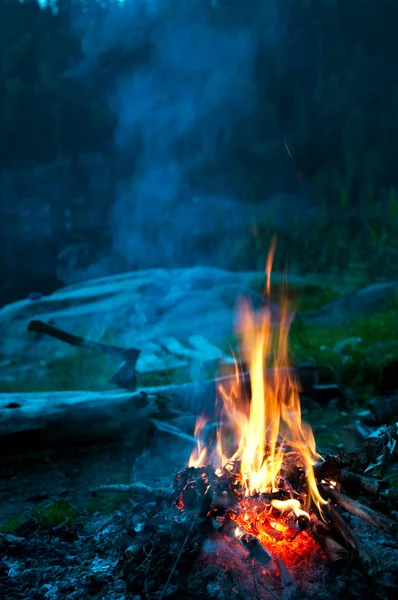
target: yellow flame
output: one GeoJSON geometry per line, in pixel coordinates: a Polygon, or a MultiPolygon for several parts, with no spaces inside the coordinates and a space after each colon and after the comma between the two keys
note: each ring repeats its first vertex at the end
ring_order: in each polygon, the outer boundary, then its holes
{"type": "Polygon", "coordinates": [[[290,511],[294,513],[296,517],[304,516],[309,518],[311,516],[307,512],[301,509],[299,501],[296,499],[291,499],[283,501],[277,500],[276,499],[271,501],[271,505],[278,510],[283,513],[283,512],[290,511]]]}
{"type": "Polygon", "coordinates": [[[197,420],[194,432],[194,435],[197,441],[197,447],[193,451],[190,458],[188,466],[198,468],[206,464],[208,451],[202,440],[201,434],[208,421],[204,416],[199,416],[197,420]]]}
{"type": "MultiPolygon", "coordinates": [[[[312,467],[321,457],[317,454],[315,440],[310,426],[302,422],[298,380],[290,368],[288,337],[292,316],[284,296],[278,326],[273,323],[269,302],[260,315],[254,312],[248,302],[242,302],[240,307],[238,332],[241,337],[240,355],[250,372],[251,398],[247,397],[241,371],[235,360],[235,377],[230,379],[230,385],[218,385],[218,397],[221,401],[220,422],[217,433],[217,443],[215,453],[201,443],[200,433],[205,423],[202,417],[198,419],[195,435],[199,445],[191,457],[190,466],[202,466],[211,462],[219,469],[230,463],[239,463],[243,488],[248,496],[256,492],[268,492],[277,488],[281,469],[289,454],[305,470],[307,482],[307,509],[313,503],[320,509],[325,502],[319,493],[312,467]]],[[[271,271],[275,248],[275,240],[273,240],[267,262],[266,273],[266,294],[269,300],[271,289],[271,271]]],[[[284,503],[272,504],[281,511],[283,504],[297,515],[307,513],[301,509],[299,501],[292,499],[284,503]]]]}

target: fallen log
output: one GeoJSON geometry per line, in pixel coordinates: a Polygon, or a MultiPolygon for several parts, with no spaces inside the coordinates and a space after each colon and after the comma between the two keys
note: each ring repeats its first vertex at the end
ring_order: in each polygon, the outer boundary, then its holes
{"type": "Polygon", "coordinates": [[[320,488],[323,494],[349,513],[359,518],[373,526],[391,535],[395,536],[398,531],[398,523],[380,513],[377,512],[363,505],[338,491],[321,484],[320,488]]]}
{"type": "MultiPolygon", "coordinates": [[[[78,443],[94,443],[122,440],[145,421],[146,426],[153,428],[150,419],[166,419],[182,409],[197,415],[207,407],[214,407],[217,385],[223,385],[227,387],[235,380],[234,376],[225,376],[220,378],[191,383],[145,388],[134,392],[114,391],[82,391],[0,394],[0,446],[5,449],[18,448],[19,444],[38,446],[57,445],[65,442],[78,443]],[[22,432],[27,441],[19,439],[22,432]]],[[[311,379],[307,368],[307,385],[311,385],[311,379]]]]}
{"type": "Polygon", "coordinates": [[[5,450],[18,449],[19,445],[30,447],[56,445],[67,442],[74,443],[94,443],[123,440],[144,425],[154,429],[151,419],[167,419],[179,412],[177,408],[198,411],[215,398],[215,380],[201,382],[148,388],[133,392],[117,391],[78,391],[31,393],[10,393],[0,394],[0,446],[5,450]]]}
{"type": "Polygon", "coordinates": [[[116,441],[132,438],[139,433],[143,434],[145,430],[154,427],[149,419],[172,413],[172,404],[166,406],[165,400],[153,394],[119,392],[96,392],[78,391],[74,392],[62,392],[21,394],[0,394],[0,447],[2,451],[23,451],[39,447],[67,444],[85,444],[116,441]]]}

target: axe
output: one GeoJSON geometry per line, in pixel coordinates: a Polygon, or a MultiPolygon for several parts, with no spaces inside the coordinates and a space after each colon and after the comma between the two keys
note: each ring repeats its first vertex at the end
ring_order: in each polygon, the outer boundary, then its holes
{"type": "Polygon", "coordinates": [[[140,350],[134,348],[126,349],[113,345],[100,342],[91,341],[85,338],[71,334],[39,320],[32,320],[27,327],[27,331],[48,335],[66,343],[80,348],[92,350],[103,354],[120,358],[122,362],[113,375],[110,382],[123,389],[134,390],[136,387],[136,364],[141,352],[140,350]]]}

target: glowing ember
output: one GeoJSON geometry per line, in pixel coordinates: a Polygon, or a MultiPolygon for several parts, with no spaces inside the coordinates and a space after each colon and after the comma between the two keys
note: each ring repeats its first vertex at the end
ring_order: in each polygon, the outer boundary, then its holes
{"type": "MultiPolygon", "coordinates": [[[[308,524],[310,517],[308,512],[311,506],[316,508],[320,513],[325,502],[318,491],[312,465],[322,459],[316,452],[315,442],[311,428],[302,422],[299,393],[299,382],[290,368],[288,338],[292,317],[284,296],[278,328],[272,321],[269,301],[260,315],[256,314],[246,301],[241,303],[239,314],[239,333],[241,337],[241,360],[249,367],[251,391],[249,398],[240,366],[235,360],[235,375],[230,386],[223,384],[218,387],[218,399],[220,403],[219,423],[216,444],[204,443],[203,436],[206,419],[202,417],[198,419],[195,431],[197,446],[190,459],[189,466],[198,467],[211,464],[220,478],[223,473],[236,471],[236,481],[240,489],[239,500],[241,509],[234,517],[238,526],[248,533],[257,537],[261,543],[273,550],[278,546],[278,554],[286,558],[282,545],[288,547],[290,553],[305,549],[312,554],[318,546],[305,531],[297,530],[297,523],[304,519],[308,524]],[[305,478],[305,493],[295,494],[288,482],[288,476],[294,468],[300,468],[305,478]],[[275,494],[279,490],[290,493],[290,499],[271,499],[267,506],[253,502],[253,498],[266,494],[275,494]],[[289,525],[290,516],[295,519],[296,529],[289,525]]],[[[270,283],[275,244],[272,244],[267,262],[266,277],[266,299],[270,299],[270,283]]]]}

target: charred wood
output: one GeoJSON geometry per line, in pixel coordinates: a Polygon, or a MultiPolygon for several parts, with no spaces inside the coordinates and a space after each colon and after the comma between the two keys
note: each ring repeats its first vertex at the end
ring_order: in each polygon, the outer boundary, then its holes
{"type": "Polygon", "coordinates": [[[348,493],[355,495],[363,494],[367,496],[374,497],[378,496],[380,490],[387,488],[387,483],[382,480],[379,480],[354,473],[344,469],[337,475],[336,479],[344,488],[348,493]]]}
{"type": "Polygon", "coordinates": [[[261,565],[267,565],[273,558],[269,552],[260,542],[258,538],[247,533],[242,529],[231,519],[227,519],[220,531],[224,534],[238,542],[246,549],[249,554],[249,557],[261,565]]]}
{"type": "Polygon", "coordinates": [[[347,560],[349,557],[349,553],[346,548],[345,548],[330,535],[330,534],[323,531],[316,530],[314,533],[314,537],[317,542],[319,546],[326,556],[329,562],[334,563],[340,563],[347,560]]]}
{"type": "Polygon", "coordinates": [[[339,474],[344,467],[348,465],[340,457],[336,456],[331,456],[324,461],[320,461],[313,465],[313,470],[316,480],[320,482],[325,479],[335,479],[339,474]]]}
{"type": "Polygon", "coordinates": [[[398,523],[379,513],[365,506],[345,495],[322,484],[320,488],[323,494],[349,513],[359,518],[373,526],[393,536],[397,534],[398,530],[398,523]]]}
{"type": "Polygon", "coordinates": [[[344,540],[355,550],[362,565],[366,572],[370,573],[376,570],[375,560],[365,548],[362,543],[352,530],[341,514],[333,506],[329,511],[329,517],[331,522],[344,540]]]}

